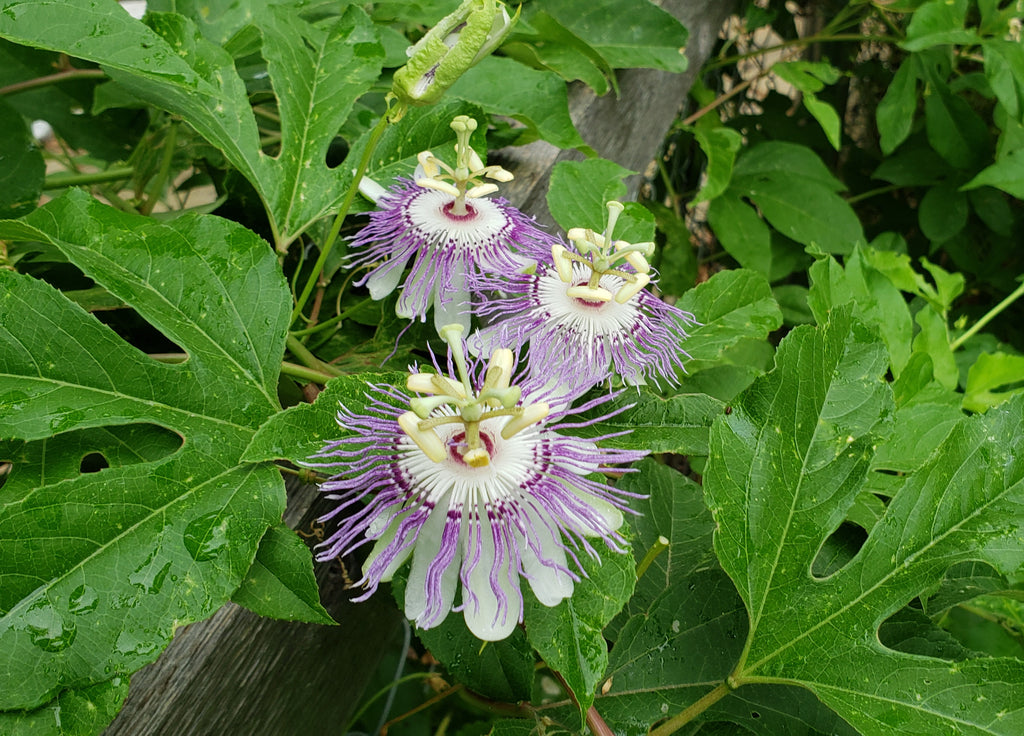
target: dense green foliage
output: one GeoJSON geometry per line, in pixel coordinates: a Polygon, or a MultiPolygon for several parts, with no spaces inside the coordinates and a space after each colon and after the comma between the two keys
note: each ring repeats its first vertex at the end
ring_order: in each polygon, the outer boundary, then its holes
{"type": "MultiPolygon", "coordinates": [[[[826,734],[1024,734],[1024,250],[1024,54],[1021,0],[745,0],[691,93],[690,116],[673,127],[645,201],[627,204],[618,236],[633,241],[658,238],[659,293],[697,316],[680,387],[634,389],[616,398],[623,413],[580,434],[616,434],[609,444],[655,453],[617,482],[636,499],[626,556],[602,550],[571,598],[550,609],[527,596],[524,626],[483,650],[458,616],[416,636],[460,694],[413,713],[431,694],[419,677],[391,683],[402,642],[380,642],[390,652],[368,693],[395,686],[399,697],[368,700],[348,730],[364,733],[393,718],[392,733],[540,734],[556,732],[826,734]]],[[[450,151],[454,115],[477,117],[493,148],[542,140],[590,157],[554,168],[547,204],[559,226],[602,228],[606,200],[624,196],[626,169],[593,154],[568,115],[566,83],[579,80],[603,95],[618,91],[617,68],[685,69],[685,28],[647,0],[531,0],[499,51],[467,70],[439,101],[388,123],[385,96],[408,47],[457,2],[151,1],[144,22],[128,17],[113,0],[0,0],[0,492],[0,733],[98,734],[122,707],[130,674],[157,658],[181,625],[208,617],[229,600],[268,616],[325,624],[306,548],[281,520],[286,500],[282,476],[338,434],[336,406],[362,407],[365,382],[394,383],[435,335],[394,315],[394,296],[374,303],[343,266],[346,240],[372,206],[352,186],[359,166],[381,184],[412,172],[420,150],[450,151]],[[54,127],[55,140],[37,148],[28,123],[42,117],[54,127]],[[307,402],[309,384],[326,385],[314,403],[307,402]]]]}

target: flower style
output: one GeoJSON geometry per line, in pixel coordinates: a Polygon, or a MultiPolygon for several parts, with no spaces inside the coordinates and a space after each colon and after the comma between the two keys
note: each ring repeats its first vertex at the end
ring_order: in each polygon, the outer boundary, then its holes
{"type": "MultiPolygon", "coordinates": [[[[321,520],[339,519],[337,531],[321,544],[318,559],[326,560],[374,542],[358,583],[367,589],[357,600],[365,600],[412,557],[405,595],[405,613],[422,629],[439,625],[451,610],[461,610],[469,629],[480,639],[496,641],[507,637],[524,616],[519,577],[525,577],[540,603],[552,607],[573,593],[579,551],[597,555],[587,538],[600,538],[610,548],[621,552],[626,546],[617,531],[627,508],[621,492],[587,477],[608,464],[631,463],[648,453],[599,447],[594,439],[577,438],[559,431],[595,424],[597,420],[558,424],[571,413],[567,403],[547,404],[531,385],[510,383],[515,359],[510,349],[495,350],[481,376],[479,360],[467,365],[460,325],[448,325],[442,332],[449,345],[449,374],[454,361],[458,377],[415,371],[407,379],[408,390],[424,395],[412,398],[397,390],[374,386],[365,415],[340,408],[338,423],[356,434],[328,444],[309,464],[338,472],[320,487],[339,504],[321,520]],[[462,601],[453,609],[459,582],[462,601]]],[[[576,410],[586,411],[609,399],[607,395],[576,410]]]]}
{"type": "Polygon", "coordinates": [[[685,352],[680,345],[687,336],[684,326],[697,323],[692,315],[662,301],[644,289],[650,282],[648,257],[653,253],[654,243],[631,244],[611,237],[623,204],[608,202],[608,225],[603,235],[588,229],[572,228],[567,234],[575,249],[559,244],[552,245],[552,262],[539,266],[534,274],[518,274],[502,278],[486,276],[473,281],[476,289],[503,293],[477,309],[481,317],[494,317],[497,321],[474,336],[473,347],[482,349],[501,332],[511,335],[517,344],[529,343],[529,372],[534,376],[547,376],[556,382],[565,382],[568,371],[577,380],[592,386],[616,372],[629,384],[642,384],[649,378],[678,383],[677,372],[684,369],[685,352]],[[552,366],[562,366],[564,371],[551,374],[552,366]]]}
{"type": "Polygon", "coordinates": [[[418,155],[419,164],[413,181],[402,179],[388,191],[379,188],[378,210],[370,214],[371,222],[351,241],[352,266],[379,263],[357,284],[367,284],[372,298],[383,299],[397,287],[410,258],[414,261],[395,310],[400,317],[426,319],[426,311],[433,305],[436,329],[448,323],[460,323],[468,331],[470,324],[470,302],[466,284],[467,275],[482,272],[515,273],[532,267],[537,257],[544,257],[554,241],[505,200],[484,198],[498,190],[497,184],[482,181],[485,177],[500,182],[510,181],[513,175],[499,166],[484,166],[478,154],[469,145],[469,137],[478,125],[471,117],[457,116],[451,124],[457,135],[456,151],[457,163],[453,169],[426,150],[418,155]]]}

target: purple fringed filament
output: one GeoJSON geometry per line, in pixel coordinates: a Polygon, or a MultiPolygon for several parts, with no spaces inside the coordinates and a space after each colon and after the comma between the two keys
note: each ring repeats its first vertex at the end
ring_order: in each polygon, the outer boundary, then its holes
{"type": "MultiPolygon", "coordinates": [[[[531,383],[511,384],[515,359],[509,349],[494,350],[484,371],[480,360],[467,364],[459,325],[450,325],[441,332],[450,345],[449,364],[458,368],[454,376],[414,371],[408,378],[407,389],[424,395],[412,399],[402,391],[373,386],[365,414],[340,409],[337,421],[354,435],[328,444],[309,464],[336,473],[320,487],[338,504],[321,521],[337,520],[337,530],[321,544],[318,559],[327,560],[372,542],[359,584],[367,590],[356,600],[364,600],[411,558],[404,604],[406,615],[424,630],[440,624],[451,610],[461,610],[469,629],[481,640],[504,640],[522,620],[524,603],[519,580],[525,577],[540,603],[552,607],[572,594],[579,568],[578,551],[597,555],[588,539],[598,539],[619,552],[627,548],[618,532],[626,509],[625,494],[587,476],[610,465],[632,463],[647,452],[599,447],[597,440],[571,436],[572,428],[597,424],[605,417],[565,425],[570,431],[560,431],[560,423],[573,412],[563,398],[548,404],[531,383]]],[[[611,397],[604,396],[574,411],[588,411],[611,397]]]]}

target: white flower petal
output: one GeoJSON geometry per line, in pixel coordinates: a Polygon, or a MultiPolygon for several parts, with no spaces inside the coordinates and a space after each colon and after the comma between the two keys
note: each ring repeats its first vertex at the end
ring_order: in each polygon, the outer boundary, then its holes
{"type": "Polygon", "coordinates": [[[572,594],[574,587],[574,582],[567,570],[566,556],[560,540],[560,533],[542,520],[536,510],[526,506],[527,528],[530,536],[539,550],[539,554],[528,544],[527,539],[517,532],[517,540],[520,549],[524,572],[538,601],[548,607],[553,607],[572,594]]]}
{"type": "Polygon", "coordinates": [[[433,591],[439,595],[439,600],[432,600],[427,587],[427,576],[430,565],[437,559],[441,550],[442,538],[446,523],[450,496],[445,495],[432,511],[418,534],[405,594],[405,610],[407,617],[425,629],[440,623],[451,609],[454,599],[459,567],[459,552],[441,576],[440,591],[433,591]],[[425,621],[421,620],[428,610],[440,610],[440,617],[432,616],[430,620],[425,621]]]}
{"type": "Polygon", "coordinates": [[[463,260],[456,259],[452,266],[451,280],[452,290],[443,295],[435,293],[433,299],[435,329],[440,333],[441,328],[449,324],[460,324],[463,328],[463,334],[469,334],[471,326],[470,303],[470,296],[466,288],[466,277],[463,260]]]}
{"type": "Polygon", "coordinates": [[[479,538],[467,553],[467,558],[471,559],[479,555],[468,575],[468,586],[472,592],[472,596],[465,596],[464,615],[467,626],[474,635],[485,641],[499,641],[509,637],[518,622],[522,601],[518,578],[518,569],[511,569],[513,550],[509,549],[505,539],[495,540],[495,531],[485,511],[479,526],[479,538]]]}
{"type": "MultiPolygon", "coordinates": [[[[406,510],[394,519],[380,535],[363,564],[363,571],[368,570],[394,539],[403,520],[408,517],[410,511],[406,510]]],[[[399,567],[408,559],[414,548],[415,544],[409,544],[395,556],[393,560],[387,565],[378,577],[379,582],[389,582],[399,567]]],[[[369,529],[366,535],[371,538],[374,536],[369,529]]],[[[382,513],[375,521],[386,517],[382,513]]],[[[389,508],[386,510],[390,513],[393,509],[389,508]]]]}
{"type": "Polygon", "coordinates": [[[407,262],[407,258],[399,263],[389,262],[377,267],[369,276],[366,282],[372,299],[380,300],[386,297],[396,289],[404,271],[407,262]]]}

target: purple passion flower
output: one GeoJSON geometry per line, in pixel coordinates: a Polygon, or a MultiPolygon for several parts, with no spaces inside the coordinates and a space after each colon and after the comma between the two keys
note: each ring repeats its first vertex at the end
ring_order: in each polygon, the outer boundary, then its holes
{"type": "Polygon", "coordinates": [[[473,348],[484,349],[499,334],[507,334],[516,345],[529,344],[529,375],[563,383],[571,377],[592,387],[615,372],[629,385],[642,384],[648,379],[677,383],[677,373],[684,370],[686,326],[697,323],[692,315],[666,303],[645,290],[650,281],[648,258],[653,252],[654,243],[632,244],[610,238],[617,218],[623,207],[619,202],[609,202],[609,224],[604,234],[574,227],[567,235],[575,247],[572,251],[559,243],[552,247],[552,263],[541,264],[533,274],[516,274],[502,278],[487,276],[474,280],[475,288],[501,294],[477,309],[480,316],[495,321],[473,338],[473,348]]]}
{"type": "Polygon", "coordinates": [[[378,192],[378,210],[370,214],[370,222],[350,242],[351,266],[375,265],[356,285],[367,285],[372,299],[383,299],[398,286],[411,260],[412,269],[405,281],[395,310],[400,317],[425,321],[427,311],[433,306],[436,329],[454,322],[469,330],[471,305],[466,283],[467,276],[482,273],[515,273],[528,269],[549,251],[554,239],[537,228],[531,220],[503,199],[486,199],[499,188],[492,182],[483,183],[484,176],[503,183],[511,180],[513,175],[499,166],[484,166],[478,154],[469,145],[470,134],[478,127],[474,119],[458,115],[451,124],[459,139],[456,145],[457,166],[453,169],[427,151],[421,152],[414,180],[401,179],[390,189],[363,187],[366,192],[378,192]]]}
{"type": "MultiPolygon", "coordinates": [[[[578,551],[597,555],[588,539],[597,538],[618,552],[628,547],[617,532],[627,509],[623,493],[588,476],[609,465],[638,461],[646,452],[598,447],[597,440],[572,436],[571,429],[597,424],[601,419],[565,423],[572,411],[564,401],[549,405],[529,385],[510,385],[515,360],[510,349],[495,349],[484,371],[480,360],[467,365],[460,325],[449,325],[441,333],[449,343],[449,375],[454,361],[458,377],[428,372],[411,372],[406,387],[422,396],[412,398],[396,389],[372,385],[365,414],[340,408],[337,421],[353,435],[330,443],[307,464],[337,473],[320,486],[338,505],[321,520],[337,519],[338,529],[321,544],[317,559],[328,560],[373,542],[358,584],[367,589],[357,600],[365,600],[411,558],[404,604],[405,614],[424,630],[439,625],[451,610],[461,611],[471,632],[482,640],[497,641],[507,637],[524,616],[520,577],[525,578],[540,602],[551,607],[571,595],[578,576],[578,551]]],[[[586,411],[609,399],[606,395],[575,410],[586,411]]]]}

